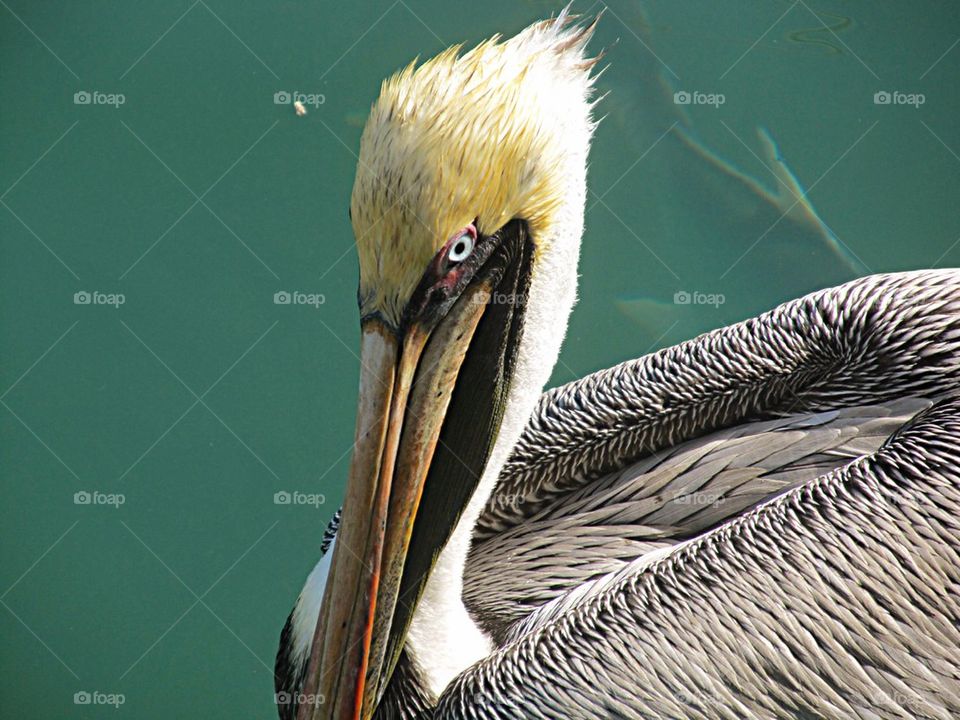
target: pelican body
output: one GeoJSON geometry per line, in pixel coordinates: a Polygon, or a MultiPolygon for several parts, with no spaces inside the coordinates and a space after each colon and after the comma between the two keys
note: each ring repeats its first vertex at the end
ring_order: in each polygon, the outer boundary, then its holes
{"type": "Polygon", "coordinates": [[[960,711],[960,272],[932,271],[873,276],[812,294],[765,314],[544,393],[574,303],[592,122],[593,59],[585,53],[594,26],[579,25],[565,13],[504,41],[496,38],[465,53],[455,47],[419,66],[412,64],[384,83],[364,130],[350,209],[360,263],[361,373],[354,448],[343,506],[326,533],[319,561],[286,624],[277,658],[276,681],[280,717],[313,720],[388,718],[952,718],[960,711]]]}

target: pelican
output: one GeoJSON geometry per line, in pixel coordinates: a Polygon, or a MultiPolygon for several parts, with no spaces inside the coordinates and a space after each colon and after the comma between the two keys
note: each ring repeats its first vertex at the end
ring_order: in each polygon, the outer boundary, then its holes
{"type": "Polygon", "coordinates": [[[362,718],[960,718],[960,272],[945,270],[876,275],[814,293],[747,320],[544,393],[575,300],[596,62],[585,50],[593,30],[564,13],[505,40],[494,38],[467,52],[455,47],[420,65],[412,64],[384,83],[363,132],[350,209],[360,265],[361,371],[354,449],[342,508],[323,536],[321,556],[283,629],[274,679],[280,716],[304,720],[362,718]]]}

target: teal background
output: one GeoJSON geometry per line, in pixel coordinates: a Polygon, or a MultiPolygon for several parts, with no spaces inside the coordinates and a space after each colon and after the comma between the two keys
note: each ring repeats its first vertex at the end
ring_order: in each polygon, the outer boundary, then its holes
{"type": "MultiPolygon", "coordinates": [[[[2,561],[0,573],[0,716],[46,718],[272,717],[272,660],[280,627],[317,555],[322,528],[340,502],[352,438],[357,369],[356,262],[347,210],[363,119],[381,80],[413,58],[500,32],[511,34],[562,7],[556,2],[264,2],[225,0],[66,3],[2,0],[0,4],[0,251],[2,255],[2,561]],[[302,118],[272,97],[281,90],[324,95],[302,118]],[[121,307],[73,304],[79,290],[124,294],[121,307]],[[278,290],[321,293],[320,307],[273,304],[278,290]],[[123,693],[122,707],[74,704],[74,692],[123,693]],[[75,492],[122,493],[123,506],[74,504],[75,492]],[[123,93],[123,105],[76,105],[75,92],[123,93]],[[323,494],[320,506],[274,504],[277,491],[323,494]]],[[[960,263],[959,7],[952,2],[878,3],[857,0],[725,2],[610,2],[591,47],[608,49],[592,160],[580,298],[553,382],[560,383],[859,274],[960,263]],[[697,160],[655,140],[680,120],[716,155],[774,189],[754,129],[767,128],[813,204],[845,248],[838,254],[751,224],[765,206],[734,180],[710,186],[725,203],[708,205],[697,160]],[[725,94],[723,106],[677,108],[670,99],[677,88],[725,94]],[[872,96],[882,90],[925,94],[922,107],[874,105],[872,96]],[[681,290],[724,294],[724,305],[675,306],[672,295],[681,290]]],[[[594,15],[602,5],[577,2],[576,10],[594,15]]]]}

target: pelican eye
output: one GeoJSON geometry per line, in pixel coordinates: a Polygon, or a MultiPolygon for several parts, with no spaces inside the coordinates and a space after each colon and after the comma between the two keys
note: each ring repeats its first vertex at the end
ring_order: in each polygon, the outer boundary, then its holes
{"type": "Polygon", "coordinates": [[[473,224],[465,228],[459,233],[448,244],[448,249],[446,257],[448,263],[456,264],[466,260],[474,250],[477,232],[473,224]]]}

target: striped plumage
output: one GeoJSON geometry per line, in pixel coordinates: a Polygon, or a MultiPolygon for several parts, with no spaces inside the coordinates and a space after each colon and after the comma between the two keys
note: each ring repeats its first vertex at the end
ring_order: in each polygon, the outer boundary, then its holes
{"type": "Polygon", "coordinates": [[[468,565],[464,592],[468,604],[493,637],[504,638],[513,625],[536,608],[595,577],[616,571],[643,554],[690,539],[767,499],[876,450],[894,431],[932,403],[911,398],[887,403],[751,423],[716,432],[649,455],[570,494],[513,527],[477,542],[468,565]]]}
{"type": "Polygon", "coordinates": [[[956,317],[960,307],[954,271],[946,270],[871,276],[789,302],[758,317],[592,375],[545,393],[502,474],[497,491],[521,500],[487,508],[478,530],[501,529],[536,511],[552,497],[574,488],[582,481],[619,467],[646,449],[650,453],[708,431],[746,421],[879,402],[905,396],[938,394],[952,389],[960,378],[956,353],[956,317]],[[533,487],[537,496],[525,500],[533,487]]]}
{"type": "Polygon", "coordinates": [[[573,716],[746,718],[949,718],[960,714],[960,406],[960,272],[929,271],[869,277],[792,302],[759,317],[546,393],[481,520],[464,591],[480,618],[517,613],[538,573],[547,579],[537,590],[560,589],[556,600],[509,626],[499,652],[468,671],[444,694],[437,717],[560,717],[566,707],[573,716]],[[549,429],[567,452],[567,475],[531,472],[544,453],[521,455],[549,429]],[[587,537],[596,557],[622,567],[592,578],[580,541],[587,537]],[[589,479],[591,470],[636,462],[638,455],[648,458],[612,474],[589,479]],[[649,561],[644,552],[683,542],[683,546],[649,561]],[[607,428],[604,456],[587,442],[607,428]],[[724,428],[700,440],[672,447],[710,428],[724,428]],[[756,499],[779,494],[796,487],[757,510],[756,499]],[[571,566],[586,566],[583,576],[571,577],[571,566]],[[695,513],[696,496],[710,501],[695,513]]]}
{"type": "Polygon", "coordinates": [[[512,718],[600,717],[671,718],[949,718],[960,714],[960,604],[957,593],[960,570],[959,402],[953,397],[934,406],[896,434],[881,450],[821,477],[648,563],[643,557],[616,572],[529,616],[506,646],[461,675],[443,695],[435,717],[512,718]]]}

